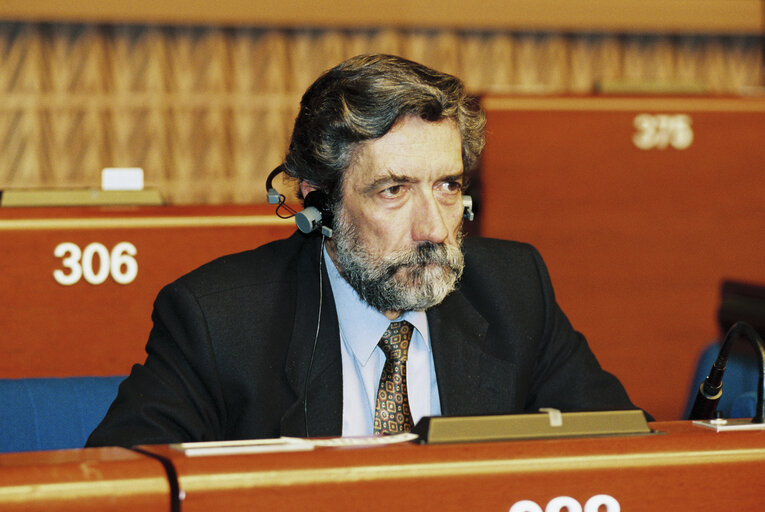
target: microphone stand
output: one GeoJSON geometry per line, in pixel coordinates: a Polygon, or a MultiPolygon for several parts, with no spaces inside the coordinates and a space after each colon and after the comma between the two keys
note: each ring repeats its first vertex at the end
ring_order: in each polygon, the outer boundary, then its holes
{"type": "Polygon", "coordinates": [[[741,337],[746,337],[751,343],[759,359],[760,369],[757,393],[757,400],[752,423],[763,423],[765,416],[765,405],[762,400],[765,388],[765,344],[755,329],[749,324],[742,322],[737,322],[730,328],[725,337],[717,357],[708,376],[701,384],[692,409],[689,416],[689,420],[696,420],[713,419],[719,399],[722,395],[722,383],[723,375],[733,342],[741,337]]]}

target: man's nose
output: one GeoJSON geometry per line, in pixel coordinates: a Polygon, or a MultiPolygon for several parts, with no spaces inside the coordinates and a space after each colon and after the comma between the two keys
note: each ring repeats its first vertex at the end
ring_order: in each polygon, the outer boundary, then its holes
{"type": "Polygon", "coordinates": [[[435,243],[442,243],[447,239],[449,232],[445,207],[439,203],[437,199],[430,194],[426,194],[423,198],[414,205],[411,213],[412,217],[412,237],[414,241],[429,241],[435,243]]]}

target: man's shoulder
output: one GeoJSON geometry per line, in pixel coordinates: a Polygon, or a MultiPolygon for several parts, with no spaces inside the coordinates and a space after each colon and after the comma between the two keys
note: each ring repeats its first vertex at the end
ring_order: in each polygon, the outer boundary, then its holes
{"type": "Polygon", "coordinates": [[[539,287],[541,277],[543,282],[548,279],[546,267],[538,251],[530,244],[521,242],[478,237],[467,237],[464,242],[465,266],[462,282],[462,289],[469,289],[486,290],[496,288],[515,289],[526,289],[539,287]]]}
{"type": "Polygon", "coordinates": [[[204,295],[229,289],[244,287],[284,283],[295,280],[301,254],[308,241],[303,235],[298,233],[286,239],[277,240],[243,252],[224,255],[204,264],[179,278],[172,285],[179,285],[190,290],[196,295],[204,295]]]}
{"type": "Polygon", "coordinates": [[[528,243],[495,239],[467,237],[464,242],[465,266],[462,278],[459,285],[459,295],[468,301],[473,308],[485,318],[500,325],[534,326],[532,331],[538,328],[553,297],[552,287],[544,264],[536,249],[528,243]]]}
{"type": "Polygon", "coordinates": [[[516,241],[482,237],[472,237],[470,236],[465,238],[463,245],[465,256],[469,264],[474,262],[490,264],[496,262],[506,265],[509,263],[508,258],[535,259],[539,257],[537,250],[531,245],[527,243],[516,241]]]}

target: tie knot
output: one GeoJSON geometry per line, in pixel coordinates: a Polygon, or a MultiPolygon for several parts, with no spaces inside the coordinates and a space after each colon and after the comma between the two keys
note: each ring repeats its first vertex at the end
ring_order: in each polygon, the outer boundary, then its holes
{"type": "Polygon", "coordinates": [[[387,360],[394,362],[405,362],[407,359],[408,348],[413,329],[412,325],[405,321],[400,321],[391,323],[379,342],[378,345],[383,351],[387,360]]]}

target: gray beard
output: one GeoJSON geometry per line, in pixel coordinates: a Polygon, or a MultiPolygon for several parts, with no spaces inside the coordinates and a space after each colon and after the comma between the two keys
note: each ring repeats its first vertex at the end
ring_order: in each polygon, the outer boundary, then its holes
{"type": "Polygon", "coordinates": [[[438,244],[424,242],[413,248],[396,251],[382,258],[373,255],[361,239],[355,227],[340,214],[333,237],[337,261],[341,274],[365,302],[381,312],[423,311],[441,303],[447,295],[454,290],[464,268],[464,259],[461,249],[463,236],[460,230],[456,245],[438,244]]]}

